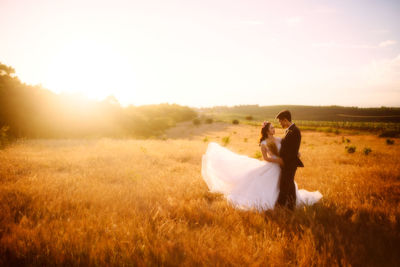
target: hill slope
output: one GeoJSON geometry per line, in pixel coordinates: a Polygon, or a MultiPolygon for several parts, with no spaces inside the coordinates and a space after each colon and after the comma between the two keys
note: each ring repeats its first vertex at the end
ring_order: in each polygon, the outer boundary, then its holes
{"type": "Polygon", "coordinates": [[[368,108],[333,106],[313,106],[291,105],[259,106],[260,105],[241,105],[229,107],[225,106],[220,106],[209,108],[202,108],[197,110],[202,114],[225,117],[233,115],[243,119],[247,116],[251,116],[256,120],[261,120],[267,118],[274,118],[278,112],[285,109],[289,109],[296,120],[330,121],[343,121],[378,122],[400,122],[400,108],[392,107],[368,108]]]}

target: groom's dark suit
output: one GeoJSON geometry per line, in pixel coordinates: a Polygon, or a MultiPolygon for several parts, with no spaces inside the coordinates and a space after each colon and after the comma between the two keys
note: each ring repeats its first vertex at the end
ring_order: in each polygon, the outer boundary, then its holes
{"type": "Polygon", "coordinates": [[[281,142],[280,156],[283,160],[284,164],[282,168],[280,179],[280,191],[279,196],[277,201],[277,205],[282,206],[286,206],[290,209],[294,209],[296,202],[296,193],[294,181],[294,177],[297,169],[297,167],[304,167],[303,162],[299,159],[298,155],[301,139],[301,135],[300,131],[294,123],[287,129],[285,137],[284,137],[281,142]]]}

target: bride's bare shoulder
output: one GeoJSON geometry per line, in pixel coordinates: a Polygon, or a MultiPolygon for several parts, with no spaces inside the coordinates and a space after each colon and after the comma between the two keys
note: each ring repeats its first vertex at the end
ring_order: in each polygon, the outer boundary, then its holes
{"type": "Polygon", "coordinates": [[[262,146],[266,146],[267,141],[265,140],[264,140],[259,144],[262,146]]]}

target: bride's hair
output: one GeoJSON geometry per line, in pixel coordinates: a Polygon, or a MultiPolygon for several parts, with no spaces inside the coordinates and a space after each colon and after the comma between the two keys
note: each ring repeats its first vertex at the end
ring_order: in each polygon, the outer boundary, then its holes
{"type": "MultiPolygon", "coordinates": [[[[271,123],[272,122],[265,122],[264,121],[263,126],[261,129],[261,133],[259,143],[260,147],[261,146],[261,142],[267,139],[268,137],[268,133],[271,123]]],[[[271,153],[278,156],[279,155],[278,150],[278,149],[275,142],[268,142],[267,140],[267,147],[271,153]]]]}
{"type": "Polygon", "coordinates": [[[270,129],[271,122],[264,122],[263,125],[262,129],[261,127],[261,132],[260,136],[259,145],[261,145],[261,142],[266,139],[267,139],[268,135],[269,127],[270,129]]]}

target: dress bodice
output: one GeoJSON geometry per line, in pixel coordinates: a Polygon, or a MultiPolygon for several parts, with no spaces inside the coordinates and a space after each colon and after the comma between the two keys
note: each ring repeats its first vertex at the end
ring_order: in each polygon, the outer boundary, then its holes
{"type": "MultiPolygon", "coordinates": [[[[275,143],[277,147],[278,153],[280,152],[281,146],[281,141],[282,139],[278,137],[275,137],[275,143]]],[[[263,140],[261,143],[261,144],[266,146],[267,144],[267,140],[263,140]]],[[[278,157],[276,156],[278,155],[272,155],[274,154],[270,155],[274,158],[278,157]]]]}

